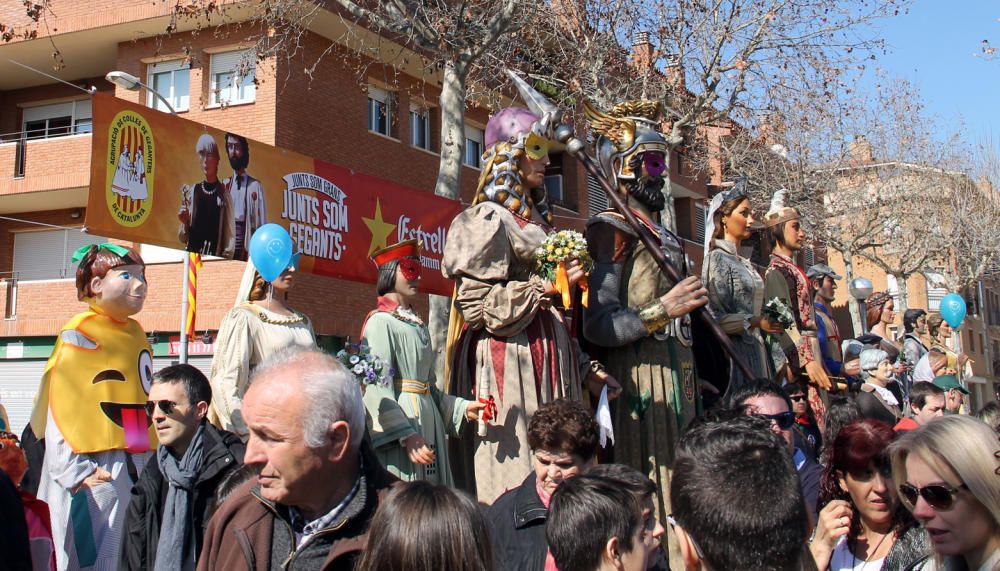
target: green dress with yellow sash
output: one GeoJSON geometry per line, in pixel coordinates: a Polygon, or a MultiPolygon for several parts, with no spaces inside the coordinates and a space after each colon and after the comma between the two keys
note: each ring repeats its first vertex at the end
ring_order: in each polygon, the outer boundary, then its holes
{"type": "Polygon", "coordinates": [[[447,432],[456,436],[465,419],[465,411],[468,400],[442,393],[434,384],[435,354],[431,348],[429,332],[423,321],[407,308],[386,304],[383,299],[379,310],[370,314],[362,333],[372,352],[388,363],[392,370],[392,383],[384,385],[374,384],[367,387],[364,396],[373,446],[380,461],[392,473],[404,481],[425,480],[452,486],[453,482],[446,440],[447,432]],[[410,460],[402,441],[415,433],[420,433],[436,454],[435,462],[429,465],[414,464],[410,460]]]}

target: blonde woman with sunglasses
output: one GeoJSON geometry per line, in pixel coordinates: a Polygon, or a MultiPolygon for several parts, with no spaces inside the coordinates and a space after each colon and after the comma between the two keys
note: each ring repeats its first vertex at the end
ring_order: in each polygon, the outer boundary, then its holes
{"type": "Polygon", "coordinates": [[[901,501],[928,532],[935,555],[911,567],[915,571],[1000,571],[1000,443],[995,432],[980,420],[966,416],[947,416],[909,433],[892,445],[891,451],[894,480],[897,484],[901,501]]]}

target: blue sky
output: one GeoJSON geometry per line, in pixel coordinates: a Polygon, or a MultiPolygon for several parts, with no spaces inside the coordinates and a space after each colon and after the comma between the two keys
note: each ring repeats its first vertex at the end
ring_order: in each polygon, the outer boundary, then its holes
{"type": "Polygon", "coordinates": [[[953,131],[959,118],[964,122],[966,140],[974,144],[984,137],[992,136],[996,145],[1000,136],[1000,57],[993,61],[979,57],[981,40],[988,39],[1000,49],[1000,2],[981,0],[915,0],[907,13],[881,23],[878,30],[886,40],[889,53],[879,58],[878,65],[891,74],[910,79],[920,90],[928,112],[937,118],[946,131],[953,131]]]}

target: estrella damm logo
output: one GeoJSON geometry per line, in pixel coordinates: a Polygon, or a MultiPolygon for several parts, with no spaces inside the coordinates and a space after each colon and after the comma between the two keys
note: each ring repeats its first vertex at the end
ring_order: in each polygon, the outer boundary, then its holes
{"type": "Polygon", "coordinates": [[[109,126],[106,187],[105,197],[110,212],[118,223],[127,227],[136,227],[144,223],[151,213],[154,194],[154,175],[155,168],[153,135],[150,126],[140,114],[134,111],[127,110],[118,113],[109,126]]]}

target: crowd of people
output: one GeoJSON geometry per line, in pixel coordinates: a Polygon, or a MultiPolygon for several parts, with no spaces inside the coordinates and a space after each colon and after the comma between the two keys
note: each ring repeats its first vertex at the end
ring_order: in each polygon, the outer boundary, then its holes
{"type": "Polygon", "coordinates": [[[839,276],[826,264],[801,269],[794,260],[806,237],[801,217],[780,192],[760,219],[775,248],[763,276],[740,249],[758,220],[741,184],[715,195],[708,213],[703,275],[671,281],[660,266],[689,267],[681,240],[658,222],[665,204],[666,142],[657,129],[655,103],[630,100],[605,111],[585,104],[600,168],[629,211],[610,210],[591,218],[579,243],[555,246],[543,179],[556,118],[537,92],[522,92],[530,106],[497,112],[487,127],[484,167],[473,205],[453,221],[441,267],[455,283],[444,380],[436,378],[430,330],[413,306],[421,279],[420,243],[407,240],[372,253],[378,276],[376,305],[361,327],[362,345],[346,347],[342,359],[317,349],[310,319],[287,304],[296,262],[269,284],[249,263],[234,308],[224,319],[210,376],[184,363],[153,372],[151,350],[135,315],[142,307],[147,287],[143,262],[136,250],[110,243],[78,250],[77,290],[90,307],[64,326],[45,373],[30,425],[22,437],[0,434],[0,551],[13,569],[227,569],[640,571],[645,570],[1000,570],[1000,441],[996,402],[969,416],[966,357],[952,350],[950,324],[920,309],[904,313],[905,337],[893,338],[893,296],[873,295],[866,316],[871,333],[846,340],[830,314],[839,276]],[[730,352],[693,330],[693,320],[707,310],[709,332],[730,339],[730,352]],[[538,271],[540,260],[552,263],[553,275],[538,271]]]}

